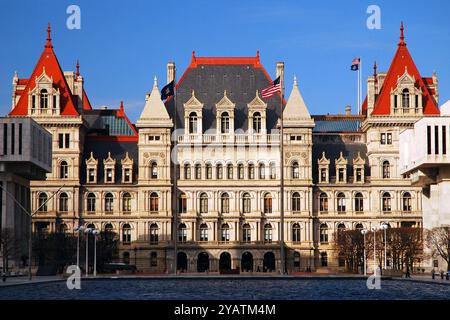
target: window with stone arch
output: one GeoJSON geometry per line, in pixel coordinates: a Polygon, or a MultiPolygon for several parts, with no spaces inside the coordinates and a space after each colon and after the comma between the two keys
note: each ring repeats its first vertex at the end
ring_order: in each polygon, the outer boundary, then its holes
{"type": "Polygon", "coordinates": [[[208,213],[208,197],[206,193],[202,193],[200,196],[200,212],[201,214],[205,214],[208,213]]]}
{"type": "Polygon", "coordinates": [[[268,223],[264,225],[264,242],[267,243],[272,243],[272,225],[268,223]]]}
{"type": "Polygon", "coordinates": [[[391,196],[389,192],[384,192],[382,195],[382,211],[385,212],[391,212],[391,196]]]}
{"type": "Polygon", "coordinates": [[[242,212],[245,213],[250,213],[251,211],[251,198],[249,193],[244,193],[242,197],[242,212]]]}
{"type": "Polygon", "coordinates": [[[299,179],[300,177],[300,172],[299,163],[296,161],[295,160],[292,164],[292,179],[299,179]]]}
{"type": "Polygon", "coordinates": [[[390,165],[389,161],[385,160],[382,164],[382,175],[383,179],[389,179],[390,177],[390,165]]]}
{"type": "Polygon", "coordinates": [[[364,200],[362,193],[358,192],[355,195],[354,201],[355,207],[355,211],[358,212],[363,212],[364,210],[363,200],[364,200]]]}
{"type": "Polygon", "coordinates": [[[187,179],[191,179],[191,168],[190,164],[185,164],[184,167],[184,178],[187,179]]]}
{"type": "Polygon", "coordinates": [[[150,226],[149,230],[150,238],[150,244],[158,244],[159,240],[159,228],[157,224],[156,223],[152,223],[150,226]]]}
{"type": "Polygon", "coordinates": [[[272,195],[270,193],[266,193],[264,196],[264,213],[272,213],[272,195]]]}
{"type": "Polygon", "coordinates": [[[67,179],[69,176],[69,167],[67,161],[64,160],[60,162],[60,173],[59,178],[62,179],[67,179]]]}
{"type": "Polygon", "coordinates": [[[63,192],[59,195],[59,211],[62,212],[67,212],[68,210],[68,197],[67,193],[63,192]]]}
{"type": "Polygon", "coordinates": [[[129,192],[125,192],[122,196],[122,211],[125,212],[131,212],[131,194],[129,192]]]}
{"type": "Polygon", "coordinates": [[[411,212],[412,210],[412,198],[410,193],[409,192],[405,192],[402,196],[402,208],[403,212],[411,212]]]}
{"type": "Polygon", "coordinates": [[[296,243],[301,242],[301,228],[299,223],[294,223],[292,227],[292,241],[296,243]]]}
{"type": "Polygon", "coordinates": [[[292,195],[292,211],[295,212],[300,212],[301,210],[301,198],[300,193],[296,192],[295,191],[292,195]]]}
{"type": "Polygon", "coordinates": [[[242,226],[243,234],[243,242],[248,243],[252,242],[251,241],[251,228],[249,224],[247,223],[246,223],[242,226]]]}
{"type": "Polygon", "coordinates": [[[152,161],[150,167],[150,178],[153,179],[158,179],[158,166],[156,162],[154,161],[152,161]]]}
{"type": "Polygon", "coordinates": [[[409,90],[405,88],[402,92],[402,108],[404,109],[408,109],[410,105],[410,95],[409,90]]]}
{"type": "Polygon", "coordinates": [[[48,91],[46,89],[42,89],[40,92],[40,108],[45,109],[49,108],[48,107],[48,102],[49,98],[48,91]]]}
{"type": "Polygon", "coordinates": [[[208,227],[206,223],[202,223],[200,226],[200,241],[205,242],[209,241],[208,240],[208,227]]]}
{"type": "Polygon", "coordinates": [[[262,120],[261,113],[259,112],[255,112],[253,115],[253,132],[259,134],[261,133],[262,124],[262,120]]]}
{"type": "Polygon", "coordinates": [[[192,134],[196,134],[198,131],[198,118],[196,112],[191,112],[189,115],[189,133],[192,134]]]}
{"type": "Polygon", "coordinates": [[[226,223],[221,225],[221,241],[224,242],[229,242],[230,240],[230,228],[228,224],[226,223]]]}
{"type": "Polygon", "coordinates": [[[337,209],[338,213],[345,213],[346,211],[345,194],[341,192],[342,193],[338,193],[336,200],[337,200],[337,209]]]}
{"type": "Polygon", "coordinates": [[[113,212],[113,204],[114,198],[112,194],[111,193],[107,193],[105,196],[105,212],[113,212]]]}
{"type": "Polygon", "coordinates": [[[87,196],[87,211],[90,212],[95,212],[96,210],[96,197],[94,193],[90,192],[87,196]]]}
{"type": "Polygon", "coordinates": [[[327,224],[323,223],[320,226],[319,232],[320,236],[320,242],[323,243],[328,243],[328,228],[327,224]]]}
{"type": "Polygon", "coordinates": [[[39,195],[38,200],[38,212],[47,212],[48,210],[47,204],[48,198],[47,194],[45,192],[41,192],[39,195]]]}
{"type": "Polygon", "coordinates": [[[229,112],[223,112],[221,115],[221,132],[222,134],[226,134],[230,133],[230,117],[228,113],[229,112]]]}
{"type": "Polygon", "coordinates": [[[222,214],[227,213],[229,213],[230,207],[229,203],[230,199],[228,193],[223,193],[221,196],[221,212],[222,214]]]}
{"type": "Polygon", "coordinates": [[[319,197],[319,211],[322,212],[328,212],[328,197],[326,193],[324,192],[322,192],[319,197]]]}
{"type": "Polygon", "coordinates": [[[159,210],[159,196],[156,192],[152,192],[150,195],[149,200],[149,211],[152,212],[158,212],[159,210]]]}

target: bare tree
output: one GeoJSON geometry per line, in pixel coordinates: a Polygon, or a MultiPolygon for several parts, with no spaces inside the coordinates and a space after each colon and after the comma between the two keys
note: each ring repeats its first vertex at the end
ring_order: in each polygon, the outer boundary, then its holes
{"type": "Polygon", "coordinates": [[[5,228],[1,230],[0,231],[0,244],[3,262],[3,271],[8,273],[9,269],[9,259],[16,254],[17,248],[17,244],[15,240],[14,234],[12,230],[13,229],[5,228]]]}
{"type": "Polygon", "coordinates": [[[431,230],[427,230],[426,235],[426,241],[427,245],[431,250],[431,254],[433,258],[439,257],[447,262],[447,270],[450,270],[450,227],[438,227],[431,230]]]}

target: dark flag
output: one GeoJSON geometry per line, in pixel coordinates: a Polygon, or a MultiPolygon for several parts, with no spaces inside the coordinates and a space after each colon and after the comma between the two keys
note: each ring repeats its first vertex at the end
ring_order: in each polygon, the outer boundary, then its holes
{"type": "Polygon", "coordinates": [[[168,98],[169,97],[174,95],[174,81],[172,81],[169,83],[161,89],[161,99],[164,100],[168,98]]]}
{"type": "Polygon", "coordinates": [[[359,66],[361,62],[361,59],[360,58],[356,58],[352,60],[351,70],[353,71],[357,71],[359,70],[359,66]]]}

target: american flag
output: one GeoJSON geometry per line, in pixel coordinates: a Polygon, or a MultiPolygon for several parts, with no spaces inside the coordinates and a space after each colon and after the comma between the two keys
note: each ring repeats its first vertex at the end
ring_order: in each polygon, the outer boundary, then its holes
{"type": "Polygon", "coordinates": [[[269,98],[273,96],[276,92],[280,92],[281,90],[280,76],[278,78],[274,80],[272,84],[261,91],[262,98],[269,98]]]}

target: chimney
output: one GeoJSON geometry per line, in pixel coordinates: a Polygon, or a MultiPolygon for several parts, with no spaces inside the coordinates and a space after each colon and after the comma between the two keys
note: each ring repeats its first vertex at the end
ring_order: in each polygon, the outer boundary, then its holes
{"type": "Polygon", "coordinates": [[[168,62],[167,65],[167,83],[169,83],[175,79],[175,63],[173,62],[168,62]]]}
{"type": "Polygon", "coordinates": [[[280,77],[280,78],[282,93],[284,93],[284,62],[278,62],[276,65],[276,78],[280,77]]]}
{"type": "Polygon", "coordinates": [[[351,114],[351,106],[349,105],[348,104],[345,108],[345,114],[346,116],[350,116],[351,114]]]}

